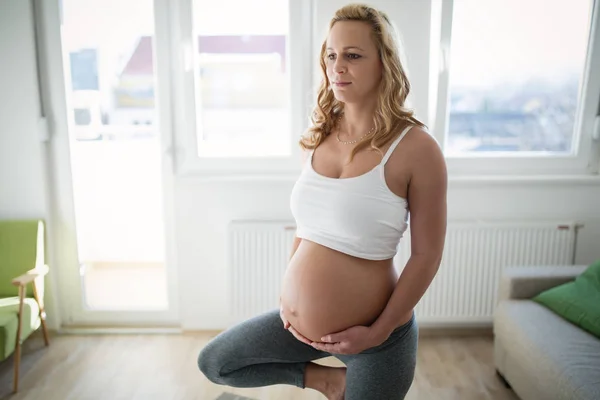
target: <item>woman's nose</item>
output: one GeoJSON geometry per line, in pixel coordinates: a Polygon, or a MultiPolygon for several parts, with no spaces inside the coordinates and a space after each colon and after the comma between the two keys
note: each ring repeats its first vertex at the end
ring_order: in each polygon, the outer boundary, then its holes
{"type": "Polygon", "coordinates": [[[337,58],[334,63],[333,67],[333,71],[336,73],[342,73],[346,72],[346,67],[345,63],[341,58],[337,58]]]}

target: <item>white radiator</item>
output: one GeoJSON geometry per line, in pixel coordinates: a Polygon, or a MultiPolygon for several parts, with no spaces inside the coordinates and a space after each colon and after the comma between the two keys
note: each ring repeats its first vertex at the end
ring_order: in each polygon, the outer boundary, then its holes
{"type": "Polygon", "coordinates": [[[281,284],[290,256],[295,233],[295,227],[294,222],[280,221],[245,221],[233,221],[230,225],[228,243],[230,296],[232,316],[235,321],[241,320],[271,309],[278,307],[281,284]]]}
{"type": "MultiPolygon", "coordinates": [[[[449,222],[445,250],[440,269],[429,289],[415,308],[420,324],[437,325],[488,324],[492,319],[499,278],[502,268],[513,265],[545,266],[573,264],[578,225],[573,223],[539,222],[506,223],[502,222],[449,222]]],[[[231,309],[233,320],[238,321],[277,307],[281,283],[289,258],[295,231],[294,223],[287,221],[233,221],[229,227],[230,289],[231,309]]],[[[400,245],[395,263],[400,273],[410,256],[410,232],[407,232],[400,245]]]]}

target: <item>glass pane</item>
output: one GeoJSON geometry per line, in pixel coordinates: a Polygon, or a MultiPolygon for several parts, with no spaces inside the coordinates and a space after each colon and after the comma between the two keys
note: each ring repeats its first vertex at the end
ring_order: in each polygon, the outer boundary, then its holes
{"type": "MultiPolygon", "coordinates": [[[[70,103],[75,115],[74,122],[78,125],[94,125],[100,137],[115,139],[117,135],[126,135],[115,126],[141,125],[150,127],[156,123],[156,115],[154,93],[155,82],[153,52],[153,22],[152,1],[140,0],[122,1],[112,0],[103,1],[95,0],[62,0],[63,21],[62,38],[67,58],[69,75],[67,85],[70,90],[70,103]]],[[[74,131],[85,135],[86,131],[74,131]]],[[[147,129],[149,135],[153,129],[147,129]]]]}
{"type": "Polygon", "coordinates": [[[246,148],[248,155],[260,155],[285,152],[290,141],[289,125],[289,89],[287,61],[289,24],[288,0],[263,0],[258,8],[255,2],[244,0],[226,0],[215,2],[208,0],[196,0],[194,10],[194,29],[197,40],[196,75],[197,134],[201,153],[202,142],[220,142],[228,146],[246,148]]]}
{"type": "Polygon", "coordinates": [[[153,0],[62,0],[62,43],[67,99],[72,114],[69,119],[70,136],[73,140],[70,149],[78,251],[80,270],[74,271],[81,279],[82,303],[87,310],[162,310],[168,306],[164,252],[162,168],[157,112],[154,101],[155,73],[153,54],[154,25],[153,0]]]}
{"type": "Polygon", "coordinates": [[[574,124],[579,103],[579,91],[587,52],[592,0],[455,0],[451,49],[449,121],[445,146],[449,155],[482,152],[541,153],[566,154],[573,152],[574,124]]]}

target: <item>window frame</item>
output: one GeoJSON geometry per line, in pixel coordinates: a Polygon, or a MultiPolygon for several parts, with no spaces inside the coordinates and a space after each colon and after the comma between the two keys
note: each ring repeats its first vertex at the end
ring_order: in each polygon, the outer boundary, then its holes
{"type": "MultiPolygon", "coordinates": [[[[598,175],[599,169],[600,139],[592,137],[595,120],[600,113],[600,69],[593,70],[592,65],[600,65],[600,0],[593,0],[591,8],[591,19],[587,54],[580,88],[578,108],[574,128],[575,139],[573,143],[574,150],[573,154],[555,155],[528,153],[516,153],[486,152],[456,155],[445,155],[449,175],[460,177],[478,175],[488,176],[492,175],[521,176],[547,176],[598,175]]],[[[433,21],[440,24],[438,48],[431,50],[439,52],[439,64],[437,80],[437,97],[431,100],[434,105],[430,132],[444,149],[446,133],[449,118],[450,76],[451,72],[449,63],[451,51],[453,12],[454,0],[445,0],[440,2],[433,2],[432,7],[439,7],[440,21],[433,21]]]]}
{"type": "MultiPolygon", "coordinates": [[[[228,154],[218,157],[207,157],[199,155],[197,150],[199,143],[196,127],[196,101],[193,59],[195,41],[193,37],[193,0],[176,0],[171,3],[170,18],[170,38],[172,102],[174,141],[165,151],[173,160],[176,175],[210,178],[229,178],[233,176],[265,176],[272,177],[295,174],[299,171],[301,158],[298,140],[308,126],[308,118],[302,118],[310,112],[311,103],[310,99],[312,76],[310,66],[313,60],[312,47],[312,22],[313,0],[289,0],[289,47],[286,64],[289,69],[290,96],[289,100],[290,114],[290,146],[288,155],[253,157],[228,154]]],[[[216,147],[215,151],[223,150],[216,147]]]]}

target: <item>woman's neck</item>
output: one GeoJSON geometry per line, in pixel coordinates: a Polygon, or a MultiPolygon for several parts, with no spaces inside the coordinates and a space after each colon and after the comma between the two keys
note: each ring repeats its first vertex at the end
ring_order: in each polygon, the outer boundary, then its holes
{"type": "Polygon", "coordinates": [[[374,106],[368,107],[364,105],[350,104],[345,104],[343,115],[340,126],[340,130],[344,132],[349,139],[354,139],[363,136],[373,128],[373,122],[374,106]]]}

